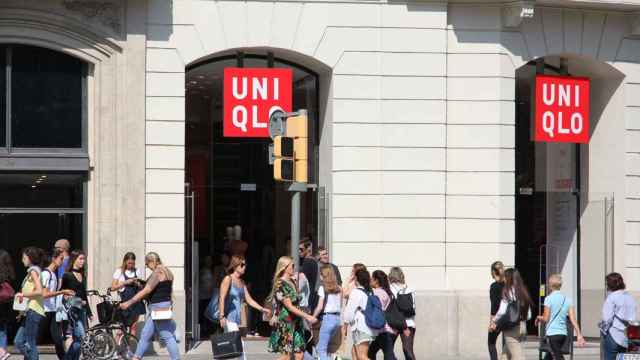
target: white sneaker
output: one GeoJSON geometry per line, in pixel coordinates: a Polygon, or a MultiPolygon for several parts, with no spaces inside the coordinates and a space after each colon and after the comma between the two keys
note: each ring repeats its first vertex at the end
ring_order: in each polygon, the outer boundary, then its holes
{"type": "Polygon", "coordinates": [[[4,360],[8,359],[11,355],[11,353],[7,351],[8,352],[5,352],[1,357],[0,355],[0,360],[4,360]]]}

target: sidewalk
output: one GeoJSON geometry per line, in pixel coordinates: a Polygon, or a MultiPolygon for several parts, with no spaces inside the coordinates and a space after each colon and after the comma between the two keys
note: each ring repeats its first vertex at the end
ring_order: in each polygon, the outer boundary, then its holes
{"type": "MultiPolygon", "coordinates": [[[[247,360],[273,360],[277,358],[277,355],[266,353],[266,340],[250,340],[245,342],[246,355],[247,360]]],[[[188,360],[213,360],[211,346],[209,341],[203,341],[182,358],[188,360]]],[[[574,360],[599,360],[599,343],[589,342],[585,348],[575,348],[574,360]]],[[[538,360],[538,342],[528,342],[526,345],[526,360],[538,360]]],[[[169,359],[165,354],[158,356],[149,356],[144,358],[149,360],[169,359]]],[[[47,360],[57,360],[56,356],[52,354],[40,355],[40,359],[47,360]]],[[[23,358],[19,355],[14,355],[9,360],[17,360],[23,358]]],[[[457,358],[450,358],[450,360],[459,359],[475,359],[467,357],[461,356],[457,358]]],[[[426,357],[422,357],[417,353],[418,360],[425,360],[430,359],[426,357]]],[[[485,360],[489,356],[476,359],[485,360]]],[[[565,360],[570,360],[570,356],[565,356],[565,360]]],[[[377,358],[382,359],[381,353],[377,358]]],[[[400,354],[398,360],[403,359],[400,354]]],[[[350,358],[348,356],[345,360],[350,358]]]]}

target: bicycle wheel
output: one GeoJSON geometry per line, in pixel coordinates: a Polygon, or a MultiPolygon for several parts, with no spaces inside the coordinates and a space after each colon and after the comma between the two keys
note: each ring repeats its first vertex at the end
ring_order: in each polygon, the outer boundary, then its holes
{"type": "Polygon", "coordinates": [[[125,333],[121,338],[118,347],[118,354],[121,359],[129,360],[133,359],[135,353],[138,345],[138,340],[133,334],[125,333]]]}
{"type": "Polygon", "coordinates": [[[82,352],[83,358],[101,360],[111,360],[117,349],[115,340],[111,334],[103,330],[102,331],[92,332],[88,333],[83,340],[82,352]]]}

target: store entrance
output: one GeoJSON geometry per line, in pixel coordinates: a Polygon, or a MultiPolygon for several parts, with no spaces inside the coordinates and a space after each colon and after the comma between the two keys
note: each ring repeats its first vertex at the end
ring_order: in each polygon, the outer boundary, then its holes
{"type": "MultiPolygon", "coordinates": [[[[309,183],[316,183],[318,162],[318,76],[307,69],[277,58],[266,52],[262,54],[242,53],[206,61],[188,68],[186,78],[186,146],[187,240],[191,245],[187,247],[187,285],[191,313],[200,315],[189,319],[191,335],[207,338],[216,326],[203,317],[202,313],[211,296],[212,287],[217,287],[222,279],[228,256],[237,250],[235,240],[247,244],[240,246],[247,260],[245,280],[249,285],[252,296],[258,301],[263,301],[268,293],[272,274],[278,257],[289,253],[290,225],[290,194],[284,184],[273,181],[273,169],[269,162],[269,138],[223,138],[222,111],[223,70],[228,67],[262,67],[289,68],[293,70],[293,109],[308,109],[309,117],[309,183]]],[[[312,191],[302,194],[301,234],[317,244],[317,192],[312,191]]],[[[267,334],[268,329],[257,313],[247,310],[242,324],[249,333],[267,334]]]]}
{"type": "MultiPolygon", "coordinates": [[[[571,299],[586,336],[599,337],[594,317],[585,315],[599,312],[604,298],[604,275],[611,270],[614,218],[614,194],[617,184],[594,168],[610,149],[602,144],[601,134],[616,126],[615,120],[608,118],[604,121],[609,101],[613,95],[617,79],[609,74],[604,66],[581,59],[549,56],[529,63],[518,69],[516,73],[515,204],[516,245],[515,264],[520,271],[531,293],[535,310],[541,313],[544,297],[549,293],[545,283],[549,275],[557,273],[563,276],[562,293],[571,299]],[[535,84],[535,74],[574,76],[585,76],[592,79],[590,137],[594,140],[587,144],[533,142],[533,124],[535,84]],[[594,136],[596,129],[603,130],[594,136]]],[[[528,325],[529,334],[539,334],[531,320],[528,325]]]]}

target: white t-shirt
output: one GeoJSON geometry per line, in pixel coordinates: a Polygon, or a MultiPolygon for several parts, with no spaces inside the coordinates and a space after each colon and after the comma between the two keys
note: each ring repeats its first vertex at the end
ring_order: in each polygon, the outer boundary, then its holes
{"type": "MultiPolygon", "coordinates": [[[[57,291],[57,282],[58,284],[56,273],[46,269],[41,272],[41,278],[43,286],[47,288],[51,292],[57,291]]],[[[56,312],[57,308],[57,298],[62,295],[57,295],[59,296],[50,297],[43,300],[45,312],[56,312]]]]}
{"type": "MultiPolygon", "coordinates": [[[[135,272],[131,270],[126,270],[125,272],[127,279],[136,278],[143,280],[145,279],[144,274],[141,269],[135,268],[135,272]]],[[[118,280],[119,282],[123,282],[126,280],[125,277],[122,272],[121,268],[119,268],[114,272],[113,277],[114,280],[118,280]]],[[[124,287],[118,290],[120,292],[124,291],[124,287]]]]}
{"type": "Polygon", "coordinates": [[[339,293],[327,294],[329,295],[325,298],[325,294],[324,287],[321,285],[318,290],[318,294],[319,298],[324,298],[325,300],[324,313],[341,313],[341,294],[339,293]]]}

